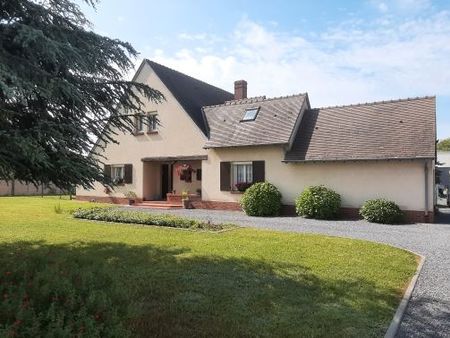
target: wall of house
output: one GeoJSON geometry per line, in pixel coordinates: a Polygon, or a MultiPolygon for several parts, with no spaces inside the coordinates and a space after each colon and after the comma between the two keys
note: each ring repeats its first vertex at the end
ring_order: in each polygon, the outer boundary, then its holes
{"type": "Polygon", "coordinates": [[[143,198],[147,200],[156,200],[161,198],[161,164],[158,162],[143,162],[143,198]]]}
{"type": "Polygon", "coordinates": [[[81,188],[77,188],[77,195],[82,196],[103,197],[107,196],[116,197],[123,197],[124,192],[132,190],[141,198],[146,194],[152,195],[159,192],[148,190],[144,181],[144,163],[140,160],[145,157],[206,155],[206,151],[203,148],[206,138],[201,131],[184,110],[153,71],[149,65],[145,64],[138,76],[136,81],[148,84],[149,86],[162,92],[166,100],[159,104],[151,102],[146,102],[146,111],[156,111],[161,124],[158,128],[158,133],[138,135],[120,133],[115,137],[120,144],[108,144],[104,152],[106,164],[126,164],[131,163],[133,167],[133,183],[117,187],[110,195],[105,194],[102,184],[96,183],[93,189],[88,190],[81,188]]]}
{"type": "Polygon", "coordinates": [[[180,161],[175,164],[173,168],[173,190],[178,194],[182,193],[183,191],[187,191],[191,194],[196,194],[198,189],[202,189],[202,182],[196,179],[196,172],[192,172],[192,182],[186,182],[183,180],[181,180],[176,171],[177,164],[187,164],[191,165],[194,170],[202,169],[201,161],[180,161]]]}
{"type": "MultiPolygon", "coordinates": [[[[202,195],[204,200],[228,202],[238,202],[242,195],[220,190],[220,161],[250,161],[265,160],[265,179],[277,186],[283,196],[283,204],[293,205],[296,197],[306,186],[322,184],[336,191],[341,194],[343,207],[358,208],[368,199],[383,197],[395,201],[403,210],[414,210],[421,211],[425,209],[425,188],[424,161],[386,161],[307,163],[302,164],[282,163],[284,152],[281,146],[260,146],[256,147],[248,147],[213,149],[208,150],[208,160],[203,162],[203,186],[202,195]]],[[[433,211],[433,163],[429,163],[428,186],[428,210],[433,211]]]]}

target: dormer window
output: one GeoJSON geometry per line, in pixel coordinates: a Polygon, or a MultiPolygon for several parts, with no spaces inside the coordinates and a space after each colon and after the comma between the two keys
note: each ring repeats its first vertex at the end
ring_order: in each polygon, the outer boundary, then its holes
{"type": "Polygon", "coordinates": [[[241,121],[253,121],[255,120],[260,108],[261,107],[252,107],[254,108],[249,108],[245,110],[245,112],[244,116],[241,121]]]}

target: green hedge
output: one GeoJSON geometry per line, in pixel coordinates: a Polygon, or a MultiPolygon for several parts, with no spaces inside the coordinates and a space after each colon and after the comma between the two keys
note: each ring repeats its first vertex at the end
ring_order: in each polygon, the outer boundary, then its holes
{"type": "Polygon", "coordinates": [[[164,226],[178,228],[195,229],[214,230],[216,231],[231,227],[233,225],[225,224],[215,224],[208,222],[164,214],[155,214],[146,212],[131,210],[132,211],[115,208],[109,208],[93,207],[95,208],[79,209],[72,214],[76,218],[93,220],[110,222],[125,223],[148,225],[164,226]]]}
{"type": "Polygon", "coordinates": [[[312,186],[305,189],[298,197],[295,202],[296,206],[296,211],[298,215],[318,219],[332,219],[337,217],[341,206],[341,199],[339,194],[332,190],[321,185],[319,186],[312,186]]]}
{"type": "Polygon", "coordinates": [[[266,182],[260,182],[254,184],[247,189],[243,195],[240,203],[242,208],[247,215],[252,216],[275,216],[280,213],[281,205],[281,194],[277,188],[273,184],[266,182]]]}
{"type": "Polygon", "coordinates": [[[360,209],[359,214],[365,219],[370,222],[388,224],[395,224],[400,223],[404,221],[404,214],[399,207],[395,202],[384,199],[374,199],[366,201],[360,209]]]}

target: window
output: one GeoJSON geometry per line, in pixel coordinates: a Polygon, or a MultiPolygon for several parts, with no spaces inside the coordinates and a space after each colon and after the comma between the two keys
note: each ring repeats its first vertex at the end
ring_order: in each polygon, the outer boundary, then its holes
{"type": "Polygon", "coordinates": [[[116,166],[111,166],[111,178],[112,180],[115,184],[119,184],[124,182],[124,166],[122,165],[118,165],[116,166]]]}
{"type": "Polygon", "coordinates": [[[157,132],[158,125],[158,121],[157,114],[153,112],[151,114],[150,112],[147,118],[148,118],[148,132],[157,132]]]}
{"type": "Polygon", "coordinates": [[[237,189],[237,184],[249,183],[249,184],[253,182],[253,167],[251,162],[233,162],[232,165],[232,189],[235,190],[237,189]]]}
{"type": "Polygon", "coordinates": [[[138,132],[139,133],[144,131],[144,117],[143,115],[140,115],[136,116],[136,132],[138,132]]]}
{"type": "Polygon", "coordinates": [[[250,108],[246,109],[243,119],[240,121],[251,121],[255,120],[260,108],[258,107],[254,107],[256,108],[250,108]]]}

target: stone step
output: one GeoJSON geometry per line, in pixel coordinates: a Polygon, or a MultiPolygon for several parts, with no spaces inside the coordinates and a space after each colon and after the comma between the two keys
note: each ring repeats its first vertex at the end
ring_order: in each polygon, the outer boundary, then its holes
{"type": "Polygon", "coordinates": [[[181,204],[175,203],[170,203],[166,201],[143,201],[143,202],[135,204],[136,207],[142,207],[158,209],[179,209],[183,207],[181,204]]]}

